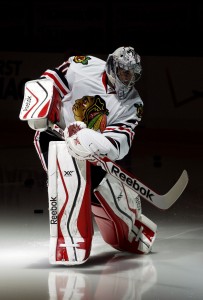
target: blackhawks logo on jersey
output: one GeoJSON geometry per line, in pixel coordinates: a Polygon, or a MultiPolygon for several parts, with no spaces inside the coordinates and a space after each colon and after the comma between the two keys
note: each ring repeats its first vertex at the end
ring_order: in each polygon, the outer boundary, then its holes
{"type": "Polygon", "coordinates": [[[83,65],[87,65],[88,64],[88,60],[92,59],[91,58],[87,56],[75,56],[73,60],[75,63],[82,63],[83,65]]]}
{"type": "Polygon", "coordinates": [[[137,109],[137,110],[136,114],[138,118],[142,118],[143,114],[143,105],[141,104],[134,104],[134,105],[137,109]]]}
{"type": "Polygon", "coordinates": [[[72,108],[74,115],[76,121],[80,121],[84,122],[87,126],[88,128],[92,129],[96,130],[94,131],[100,130],[102,133],[106,127],[107,121],[107,116],[110,112],[106,109],[106,105],[105,101],[99,96],[98,95],[94,96],[85,96],[80,99],[77,99],[74,104],[72,108]]]}

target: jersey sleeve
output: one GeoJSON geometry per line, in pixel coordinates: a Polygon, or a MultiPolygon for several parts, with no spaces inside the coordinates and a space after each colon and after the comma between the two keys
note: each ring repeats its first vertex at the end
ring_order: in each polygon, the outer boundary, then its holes
{"type": "Polygon", "coordinates": [[[122,119],[118,120],[117,122],[113,122],[107,126],[103,132],[104,135],[111,140],[113,139],[113,143],[116,148],[118,149],[119,155],[118,160],[120,160],[125,157],[128,153],[132,145],[132,143],[134,139],[135,134],[135,130],[142,118],[143,108],[143,103],[141,99],[134,104],[126,115],[127,116],[122,116],[122,119]]]}
{"type": "Polygon", "coordinates": [[[51,69],[47,69],[41,76],[41,78],[47,78],[52,80],[55,86],[59,92],[62,98],[67,95],[70,91],[69,89],[69,85],[65,75],[66,75],[67,72],[70,66],[71,61],[71,57],[70,59],[64,62],[58,67],[51,69]]]}

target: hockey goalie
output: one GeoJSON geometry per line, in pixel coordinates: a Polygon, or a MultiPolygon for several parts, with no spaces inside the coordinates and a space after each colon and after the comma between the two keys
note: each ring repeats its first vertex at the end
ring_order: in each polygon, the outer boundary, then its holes
{"type": "Polygon", "coordinates": [[[46,70],[39,79],[30,81],[25,84],[24,97],[20,114],[20,119],[27,122],[30,127],[35,130],[34,141],[35,147],[48,178],[49,217],[50,225],[50,264],[72,265],[85,263],[91,254],[92,240],[94,232],[93,217],[104,241],[115,249],[131,253],[146,254],[150,252],[156,236],[157,226],[142,213],[140,195],[122,183],[122,180],[117,179],[102,169],[96,157],[107,158],[113,161],[122,160],[128,153],[134,139],[136,127],[142,119],[143,103],[135,87],[135,82],[140,78],[142,70],[139,56],[132,47],[120,47],[107,57],[107,62],[93,56],[73,56],[56,68],[46,70]]]}

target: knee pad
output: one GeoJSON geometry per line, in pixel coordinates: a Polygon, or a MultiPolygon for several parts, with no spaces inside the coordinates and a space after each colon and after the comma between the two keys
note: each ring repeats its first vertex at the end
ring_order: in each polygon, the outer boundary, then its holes
{"type": "Polygon", "coordinates": [[[119,181],[108,174],[107,174],[99,185],[94,191],[94,193],[101,205],[92,205],[92,210],[98,227],[105,242],[118,250],[136,253],[146,253],[150,252],[156,235],[157,226],[155,224],[142,214],[140,198],[137,193],[136,193],[129,188],[125,186],[119,181]]]}

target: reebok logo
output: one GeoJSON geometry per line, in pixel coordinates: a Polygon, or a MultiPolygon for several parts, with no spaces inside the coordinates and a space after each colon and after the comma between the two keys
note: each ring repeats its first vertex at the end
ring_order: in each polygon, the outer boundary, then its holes
{"type": "Polygon", "coordinates": [[[53,224],[57,224],[57,197],[51,197],[50,202],[50,223],[53,224]]]}
{"type": "Polygon", "coordinates": [[[25,99],[25,106],[23,110],[24,111],[28,111],[29,108],[31,103],[32,98],[33,97],[29,96],[25,99]]]}
{"type": "Polygon", "coordinates": [[[140,185],[134,178],[134,180],[130,177],[129,177],[120,170],[120,168],[112,164],[111,173],[114,177],[118,177],[121,181],[125,182],[128,186],[137,192],[138,192],[142,195],[149,199],[149,200],[153,202],[152,198],[154,195],[149,189],[145,189],[145,187],[141,186],[140,185]]]}

